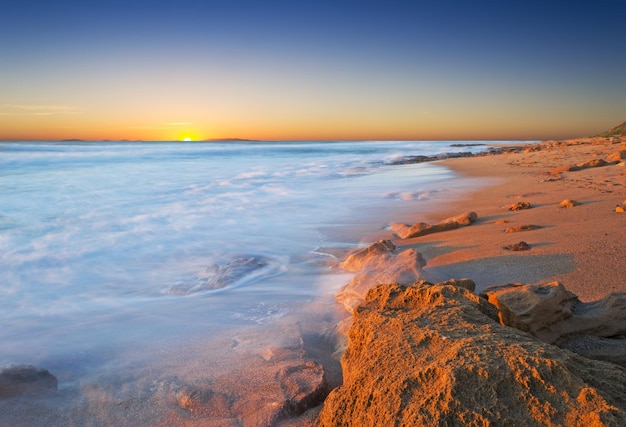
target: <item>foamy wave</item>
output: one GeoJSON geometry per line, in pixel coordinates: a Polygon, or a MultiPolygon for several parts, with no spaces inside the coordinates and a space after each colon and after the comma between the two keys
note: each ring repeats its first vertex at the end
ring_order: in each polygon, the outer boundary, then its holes
{"type": "Polygon", "coordinates": [[[433,195],[437,191],[418,191],[416,192],[395,192],[387,194],[384,198],[390,199],[407,201],[411,201],[418,200],[416,201],[425,200],[429,200],[433,195]]]}

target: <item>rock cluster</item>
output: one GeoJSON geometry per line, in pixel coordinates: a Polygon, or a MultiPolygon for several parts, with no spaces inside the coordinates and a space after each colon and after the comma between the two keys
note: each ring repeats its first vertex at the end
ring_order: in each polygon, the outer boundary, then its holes
{"type": "Polygon", "coordinates": [[[354,311],[354,321],[349,336],[349,344],[342,360],[345,383],[330,393],[317,420],[319,426],[407,425],[444,425],[451,426],[484,425],[611,426],[626,425],[626,371],[617,365],[585,358],[545,343],[528,333],[499,324],[497,307],[466,289],[448,284],[433,284],[423,281],[410,286],[394,284],[379,285],[368,292],[364,303],[354,311]]]}

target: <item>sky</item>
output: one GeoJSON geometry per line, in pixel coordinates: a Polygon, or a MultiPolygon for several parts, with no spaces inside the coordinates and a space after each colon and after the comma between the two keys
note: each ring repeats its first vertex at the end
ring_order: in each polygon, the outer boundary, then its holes
{"type": "Polygon", "coordinates": [[[571,138],[597,134],[626,119],[626,0],[553,1],[549,0],[378,1],[164,0],[3,0],[0,12],[0,140],[112,139],[168,140],[230,138],[274,140],[435,140],[546,139],[571,138]]]}

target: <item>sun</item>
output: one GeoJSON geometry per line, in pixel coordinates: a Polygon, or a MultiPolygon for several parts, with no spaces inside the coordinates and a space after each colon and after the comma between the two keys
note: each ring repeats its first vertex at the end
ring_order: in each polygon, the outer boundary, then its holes
{"type": "Polygon", "coordinates": [[[189,142],[193,140],[189,137],[186,137],[182,140],[185,142],[189,142]]]}

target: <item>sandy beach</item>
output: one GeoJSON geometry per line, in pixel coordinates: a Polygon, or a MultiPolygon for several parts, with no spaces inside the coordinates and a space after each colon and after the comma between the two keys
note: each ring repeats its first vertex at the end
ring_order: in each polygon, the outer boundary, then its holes
{"type": "Polygon", "coordinates": [[[596,138],[542,143],[497,155],[446,160],[441,163],[464,176],[490,178],[492,183],[449,202],[442,211],[415,218],[415,221],[436,222],[465,211],[475,211],[478,215],[478,221],[471,226],[406,240],[393,239],[399,247],[413,247],[424,256],[427,262],[424,272],[429,280],[469,277],[477,283],[477,292],[490,285],[519,282],[528,283],[557,280],[562,282],[583,301],[596,300],[611,292],[626,291],[626,265],[623,249],[623,242],[626,236],[626,214],[616,212],[616,207],[626,202],[626,170],[623,161],[603,166],[567,172],[556,172],[555,169],[599,159],[605,159],[619,151],[626,140],[596,138]],[[530,250],[517,252],[502,250],[503,246],[523,241],[530,245],[530,250]],[[535,225],[542,227],[535,230],[506,233],[505,229],[519,225],[535,225]],[[530,202],[531,209],[512,211],[507,208],[517,202],[530,202]],[[568,198],[581,204],[568,208],[560,208],[560,203],[568,198]]]}
{"type": "Polygon", "coordinates": [[[343,384],[327,396],[316,426],[405,424],[409,425],[595,425],[602,426],[623,425],[626,415],[624,319],[626,266],[621,245],[625,236],[626,178],[624,137],[546,142],[504,150],[501,154],[449,159],[441,162],[462,176],[482,178],[488,183],[475,191],[459,194],[439,211],[418,213],[412,223],[390,223],[387,238],[347,257],[341,267],[358,273],[338,294],[337,298],[353,315],[342,360],[343,384]]]}

